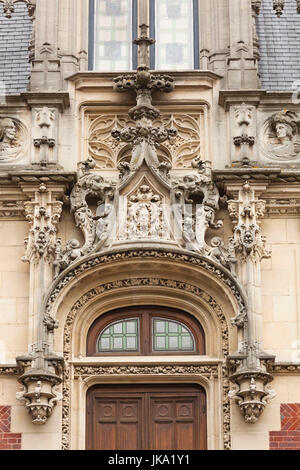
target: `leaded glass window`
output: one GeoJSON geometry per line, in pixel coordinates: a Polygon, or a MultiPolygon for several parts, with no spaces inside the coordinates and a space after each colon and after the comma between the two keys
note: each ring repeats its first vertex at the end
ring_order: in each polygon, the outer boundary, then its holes
{"type": "Polygon", "coordinates": [[[195,345],[193,336],[189,329],[179,322],[161,318],[153,318],[153,351],[195,351],[195,345]]]}
{"type": "Polygon", "coordinates": [[[98,352],[111,352],[130,351],[134,352],[139,350],[139,323],[138,319],[128,319],[110,324],[100,335],[98,341],[98,352]]]}
{"type": "Polygon", "coordinates": [[[155,0],[155,34],[156,38],[155,57],[155,68],[159,70],[186,70],[194,68],[194,49],[193,45],[194,39],[194,21],[193,0],[155,0]]]}
{"type": "Polygon", "coordinates": [[[94,0],[94,65],[94,69],[101,71],[124,71],[132,69],[132,0],[94,0]]]}

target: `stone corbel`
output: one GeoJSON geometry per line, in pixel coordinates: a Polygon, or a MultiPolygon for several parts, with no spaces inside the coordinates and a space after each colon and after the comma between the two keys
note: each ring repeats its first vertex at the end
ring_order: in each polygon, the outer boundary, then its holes
{"type": "Polygon", "coordinates": [[[229,392],[229,397],[238,404],[240,411],[243,416],[246,423],[252,424],[256,423],[264,410],[267,404],[275,396],[275,392],[267,385],[273,378],[270,374],[259,371],[255,372],[250,370],[235,374],[230,377],[230,380],[236,384],[235,389],[229,392]]]}
{"type": "Polygon", "coordinates": [[[55,389],[62,381],[60,376],[61,370],[62,358],[43,358],[36,356],[33,358],[17,358],[17,364],[23,373],[18,380],[23,387],[22,391],[17,393],[17,399],[25,402],[26,409],[31,416],[33,424],[40,425],[44,425],[52,414],[54,408],[58,401],[62,399],[62,395],[55,389]],[[38,367],[38,363],[42,360],[43,364],[42,368],[38,367]],[[31,367],[36,361],[36,367],[31,367]]]}

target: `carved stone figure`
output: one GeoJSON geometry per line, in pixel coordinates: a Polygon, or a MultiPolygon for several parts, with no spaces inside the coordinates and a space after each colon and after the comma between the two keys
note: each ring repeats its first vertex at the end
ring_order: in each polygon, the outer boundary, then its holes
{"type": "Polygon", "coordinates": [[[266,145],[269,153],[276,158],[287,160],[294,160],[300,156],[300,117],[294,112],[285,110],[274,114],[266,121],[266,145]]]}
{"type": "Polygon", "coordinates": [[[12,158],[16,156],[19,146],[17,139],[17,128],[15,123],[13,119],[9,118],[4,118],[0,120],[0,161],[5,158],[12,158]]]}

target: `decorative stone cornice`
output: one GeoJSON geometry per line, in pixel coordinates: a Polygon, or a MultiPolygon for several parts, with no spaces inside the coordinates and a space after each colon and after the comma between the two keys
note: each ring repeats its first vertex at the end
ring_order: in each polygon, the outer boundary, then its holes
{"type": "Polygon", "coordinates": [[[19,372],[18,367],[14,365],[15,366],[5,365],[0,365],[0,376],[2,375],[13,376],[17,376],[19,372]]]}
{"type": "Polygon", "coordinates": [[[25,220],[24,209],[24,201],[20,200],[13,200],[15,201],[10,200],[8,201],[4,200],[0,200],[0,219],[9,220],[25,220]]]}
{"type": "Polygon", "coordinates": [[[25,183],[40,184],[57,183],[66,185],[66,188],[69,189],[74,183],[76,178],[76,174],[72,172],[67,173],[60,171],[50,170],[46,167],[41,170],[35,168],[29,169],[21,169],[17,171],[9,170],[5,170],[1,171],[0,176],[0,185],[9,185],[14,184],[17,186],[20,184],[25,183]]]}
{"type": "Polygon", "coordinates": [[[219,378],[219,370],[218,366],[206,364],[208,365],[158,365],[152,366],[148,365],[114,366],[101,366],[97,365],[77,366],[74,367],[74,378],[89,378],[93,376],[112,375],[155,375],[160,376],[172,375],[193,374],[203,376],[209,378],[219,378]]]}
{"type": "Polygon", "coordinates": [[[278,218],[282,217],[299,216],[300,212],[300,198],[290,198],[287,193],[286,197],[270,198],[265,198],[266,204],[266,208],[265,217],[270,217],[278,218]]]}

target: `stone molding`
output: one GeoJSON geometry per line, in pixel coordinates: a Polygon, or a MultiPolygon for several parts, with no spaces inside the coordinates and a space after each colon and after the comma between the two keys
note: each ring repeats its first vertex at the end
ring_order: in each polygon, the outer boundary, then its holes
{"type": "Polygon", "coordinates": [[[45,299],[44,307],[44,311],[51,314],[54,303],[64,288],[79,275],[84,272],[107,263],[118,262],[123,260],[144,259],[158,259],[181,262],[200,267],[214,275],[228,287],[231,291],[236,300],[239,307],[239,314],[246,318],[247,313],[247,302],[242,288],[234,276],[226,269],[209,259],[197,254],[193,254],[179,250],[166,250],[157,248],[147,249],[136,248],[131,250],[126,249],[115,252],[108,252],[96,255],[92,255],[76,263],[64,271],[51,286],[49,293],[45,299]]]}

